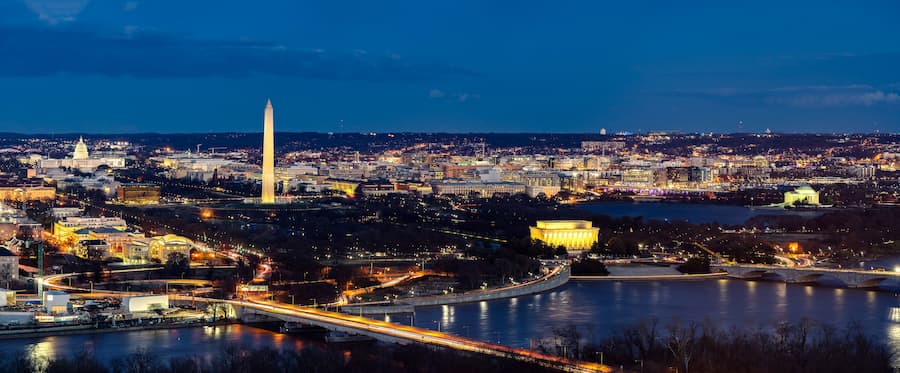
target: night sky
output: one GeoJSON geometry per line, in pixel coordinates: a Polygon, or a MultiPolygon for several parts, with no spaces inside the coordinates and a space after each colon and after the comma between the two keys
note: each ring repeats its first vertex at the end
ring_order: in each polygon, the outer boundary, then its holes
{"type": "Polygon", "coordinates": [[[731,2],[625,1],[514,1],[464,0],[443,1],[155,0],[0,0],[0,132],[47,133],[180,132],[261,131],[265,98],[273,99],[277,131],[355,132],[574,132],[667,130],[729,132],[770,130],[781,132],[900,132],[900,1],[750,1],[743,5],[720,4],[731,2]]]}

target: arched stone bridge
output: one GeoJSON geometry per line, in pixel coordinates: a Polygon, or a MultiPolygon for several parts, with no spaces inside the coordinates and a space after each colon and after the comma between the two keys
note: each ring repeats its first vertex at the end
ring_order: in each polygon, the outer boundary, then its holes
{"type": "Polygon", "coordinates": [[[741,264],[727,265],[712,265],[714,269],[722,270],[728,273],[729,277],[744,279],[778,278],[789,283],[813,283],[824,277],[834,278],[841,281],[849,287],[860,288],[876,287],[886,280],[900,280],[900,273],[884,271],[873,271],[804,267],[785,267],[766,265],[741,264]]]}

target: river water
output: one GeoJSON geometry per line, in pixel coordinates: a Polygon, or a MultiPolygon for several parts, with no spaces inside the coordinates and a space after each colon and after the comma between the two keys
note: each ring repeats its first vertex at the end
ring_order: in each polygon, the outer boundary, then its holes
{"type": "MultiPolygon", "coordinates": [[[[574,281],[553,291],[510,299],[466,304],[418,308],[415,314],[382,316],[390,321],[446,331],[483,340],[521,347],[529,347],[531,340],[551,335],[553,327],[575,324],[586,338],[597,340],[626,326],[651,317],[659,318],[661,325],[673,320],[692,321],[712,321],[724,327],[769,328],[781,321],[797,321],[805,317],[841,327],[855,321],[871,336],[887,342],[900,353],[900,325],[891,315],[897,314],[898,300],[894,293],[767,282],[756,282],[720,279],[695,281],[611,282],[574,281]]],[[[0,350],[8,354],[25,353],[51,357],[68,355],[86,348],[92,349],[97,357],[108,361],[139,349],[147,349],[164,359],[180,355],[208,356],[222,350],[226,345],[235,343],[254,348],[292,349],[318,343],[247,326],[233,325],[219,328],[200,328],[38,338],[0,341],[0,350]]]]}
{"type": "Polygon", "coordinates": [[[115,333],[89,334],[0,340],[0,357],[6,359],[23,354],[31,357],[52,359],[62,357],[68,357],[85,350],[91,351],[100,360],[106,362],[125,357],[133,352],[144,350],[151,352],[153,356],[164,362],[173,357],[186,356],[196,356],[202,358],[209,358],[221,352],[229,345],[238,345],[253,349],[272,348],[279,350],[290,349],[298,349],[308,346],[322,346],[318,342],[305,340],[259,328],[243,325],[226,325],[222,326],[138,331],[115,333]]]}
{"type": "Polygon", "coordinates": [[[751,209],[743,206],[676,203],[661,203],[647,202],[643,203],[629,202],[593,202],[575,205],[577,208],[599,214],[603,214],[615,217],[642,217],[646,220],[676,220],[699,224],[716,222],[726,225],[737,225],[746,222],[749,218],[759,215],[794,215],[811,218],[821,215],[826,211],[802,210],[787,210],[751,209]]]}

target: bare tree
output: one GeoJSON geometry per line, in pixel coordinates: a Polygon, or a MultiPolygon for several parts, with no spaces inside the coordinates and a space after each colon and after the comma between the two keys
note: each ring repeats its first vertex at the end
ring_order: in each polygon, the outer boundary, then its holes
{"type": "Polygon", "coordinates": [[[623,329],[623,336],[628,344],[636,348],[638,353],[637,356],[640,360],[649,356],[655,347],[658,336],[658,319],[654,318],[641,321],[637,325],[623,329]]]}
{"type": "Polygon", "coordinates": [[[686,326],[684,326],[678,321],[671,323],[668,327],[668,337],[666,342],[666,346],[673,355],[675,359],[675,363],[682,365],[684,373],[689,373],[690,364],[694,354],[697,341],[698,326],[693,321],[686,326]]]}

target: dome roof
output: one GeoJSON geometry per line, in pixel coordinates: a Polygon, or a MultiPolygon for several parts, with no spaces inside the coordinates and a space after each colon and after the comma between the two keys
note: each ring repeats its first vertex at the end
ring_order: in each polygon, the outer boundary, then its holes
{"type": "Polygon", "coordinates": [[[159,242],[164,244],[185,245],[193,245],[193,242],[189,239],[185,237],[172,234],[167,234],[167,235],[155,237],[153,238],[159,242]]]}
{"type": "Polygon", "coordinates": [[[89,156],[88,150],[86,145],[83,141],[83,137],[80,137],[78,142],[75,147],[73,155],[73,159],[87,159],[89,156]]]}

